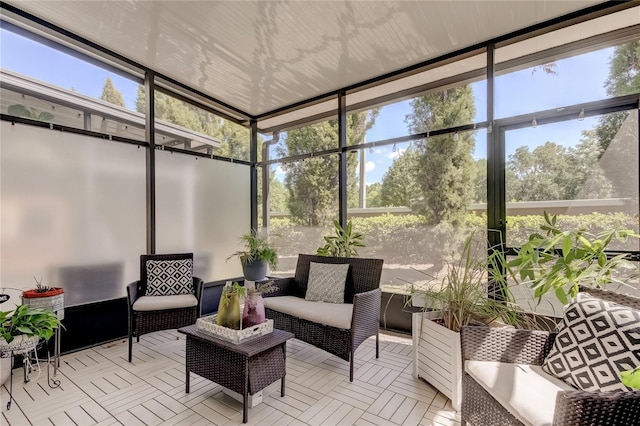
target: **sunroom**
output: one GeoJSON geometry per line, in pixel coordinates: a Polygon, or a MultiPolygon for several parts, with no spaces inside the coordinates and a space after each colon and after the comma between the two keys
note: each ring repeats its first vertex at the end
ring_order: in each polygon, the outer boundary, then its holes
{"type": "MultiPolygon", "coordinates": [[[[47,385],[47,367],[31,383],[23,383],[21,370],[13,371],[14,406],[7,410],[8,384],[2,390],[2,421],[11,424],[241,424],[243,408],[207,379],[192,380],[192,394],[184,393],[184,336],[172,330],[143,335],[135,345],[132,365],[125,359],[128,321],[127,285],[139,279],[141,254],[193,253],[193,275],[204,280],[200,316],[216,313],[224,282],[242,280],[241,262],[229,256],[241,248],[240,236],[252,231],[268,236],[279,257],[270,277],[294,276],[298,254],[314,253],[334,231],[334,221],[364,235],[359,257],[383,259],[380,358],[373,353],[376,342],[369,338],[355,356],[355,381],[348,381],[349,363],[294,338],[287,346],[287,397],[280,398],[277,383],[266,388],[264,401],[249,410],[249,422],[261,424],[458,424],[460,417],[445,395],[412,375],[411,307],[406,306],[411,285],[443,270],[470,233],[477,232],[512,257],[542,223],[545,211],[570,227],[583,227],[593,234],[609,228],[639,230],[640,5],[630,1],[443,1],[399,2],[173,1],[88,2],[11,1],[0,3],[0,244],[0,293],[11,296],[1,310],[19,302],[21,292],[41,281],[64,289],[64,329],[60,334],[61,365],[55,376],[66,393],[47,385]]],[[[514,291],[523,308],[558,318],[563,305],[551,297],[539,305],[528,291],[514,291]]],[[[640,254],[637,238],[612,245],[608,255],[625,254],[635,262],[640,254]]]]}

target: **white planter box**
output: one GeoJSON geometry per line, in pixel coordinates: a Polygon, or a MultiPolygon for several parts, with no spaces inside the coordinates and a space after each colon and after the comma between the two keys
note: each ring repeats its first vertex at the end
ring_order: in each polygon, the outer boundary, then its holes
{"type": "Polygon", "coordinates": [[[412,328],[414,377],[424,379],[452,401],[452,406],[456,411],[460,411],[461,395],[461,381],[462,377],[460,335],[431,320],[442,317],[440,312],[420,312],[413,314],[412,328]]]}

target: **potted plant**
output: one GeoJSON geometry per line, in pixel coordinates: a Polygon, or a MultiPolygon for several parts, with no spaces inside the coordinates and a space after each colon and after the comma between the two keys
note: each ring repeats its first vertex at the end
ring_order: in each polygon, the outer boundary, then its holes
{"type": "Polygon", "coordinates": [[[430,278],[412,285],[410,301],[413,305],[422,307],[421,311],[413,314],[412,329],[414,360],[414,377],[421,377],[451,399],[453,408],[457,411],[460,409],[462,372],[461,365],[460,328],[465,325],[478,324],[504,324],[521,327],[530,327],[530,321],[515,303],[506,286],[506,276],[498,272],[500,263],[503,259],[500,250],[490,250],[488,255],[486,241],[478,241],[473,233],[465,240],[462,251],[457,261],[445,263],[443,275],[430,278]],[[494,288],[497,293],[494,298],[489,298],[489,279],[495,283],[494,288]]]}
{"type": "Polygon", "coordinates": [[[613,241],[625,242],[628,238],[636,238],[640,236],[631,230],[609,230],[596,234],[589,233],[586,229],[564,230],[557,225],[557,215],[552,216],[545,212],[544,217],[545,223],[540,227],[544,234],[533,233],[528,240],[518,251],[517,256],[506,264],[508,272],[516,282],[529,285],[534,291],[534,296],[539,302],[546,293],[553,292],[560,303],[567,304],[570,298],[577,295],[579,286],[600,287],[614,283],[627,285],[628,280],[638,275],[638,268],[628,258],[626,253],[610,256],[605,252],[613,241]]]}
{"type": "Polygon", "coordinates": [[[0,311],[0,356],[3,357],[3,364],[2,368],[3,374],[0,384],[3,384],[10,375],[11,367],[11,355],[16,354],[23,354],[35,349],[40,338],[48,339],[52,337],[56,328],[61,326],[60,322],[56,315],[51,311],[45,309],[33,308],[23,304],[16,306],[15,310],[11,311],[0,311]]]}
{"type": "Polygon", "coordinates": [[[243,310],[241,327],[244,328],[260,324],[266,321],[266,315],[263,297],[263,295],[278,290],[273,281],[269,281],[256,288],[254,287],[246,288],[246,297],[243,310]]]}
{"type": "Polygon", "coordinates": [[[277,253],[266,237],[258,236],[255,230],[243,235],[240,239],[244,245],[244,250],[237,251],[228,257],[227,260],[235,256],[239,257],[243,268],[243,272],[245,280],[258,281],[265,280],[269,265],[272,269],[276,269],[278,257],[277,253]]]}
{"type": "Polygon", "coordinates": [[[246,289],[238,283],[227,282],[223,290],[219,304],[216,321],[217,325],[235,330],[239,330],[241,326],[240,298],[246,296],[246,289]]]}
{"type": "Polygon", "coordinates": [[[43,308],[56,313],[59,319],[64,319],[64,289],[60,287],[52,287],[42,283],[42,279],[39,280],[34,277],[36,284],[36,289],[23,290],[22,295],[22,302],[23,304],[33,308],[43,308]]]}
{"type": "Polygon", "coordinates": [[[317,255],[335,257],[358,257],[357,247],[366,247],[362,242],[364,235],[353,231],[352,222],[348,221],[346,226],[343,230],[338,220],[334,220],[334,227],[335,235],[324,236],[325,245],[317,249],[317,255]]]}

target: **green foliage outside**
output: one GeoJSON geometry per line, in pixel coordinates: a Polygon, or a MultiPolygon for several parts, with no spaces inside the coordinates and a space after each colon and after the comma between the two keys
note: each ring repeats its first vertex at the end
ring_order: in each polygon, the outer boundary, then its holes
{"type": "Polygon", "coordinates": [[[126,107],[123,95],[118,89],[116,89],[110,77],[107,77],[105,81],[100,99],[122,107],[126,107]]]}
{"type": "MultiPolygon", "coordinates": [[[[487,220],[486,214],[467,213],[460,225],[456,227],[446,222],[432,226],[425,217],[417,214],[397,215],[388,214],[371,217],[352,217],[354,230],[364,235],[363,243],[367,246],[359,250],[360,257],[376,257],[385,259],[385,264],[441,264],[448,259],[449,254],[462,246],[465,238],[472,232],[486,232],[487,220]]],[[[272,218],[270,224],[270,232],[278,234],[278,252],[280,256],[296,256],[300,253],[316,253],[316,248],[324,244],[323,236],[333,232],[332,228],[300,226],[289,218],[272,218]]],[[[599,213],[577,215],[558,215],[558,226],[568,229],[586,229],[589,233],[598,234],[609,229],[638,229],[638,216],[621,213],[605,214],[599,213]]],[[[544,221],[541,215],[512,216],[507,218],[507,232],[505,236],[508,247],[518,247],[527,242],[530,234],[539,230],[544,221]]],[[[614,241],[609,248],[613,250],[636,250],[638,245],[632,246],[614,241]]]]}
{"type": "MultiPolygon", "coordinates": [[[[458,134],[450,134],[428,138],[417,145],[417,162],[416,175],[423,199],[420,211],[433,225],[445,221],[457,224],[462,220],[472,199],[470,182],[474,179],[472,154],[475,146],[475,132],[465,132],[458,134]]],[[[414,99],[411,103],[413,113],[406,118],[411,133],[426,132],[430,130],[448,128],[472,122],[475,112],[474,98],[471,86],[465,85],[426,95],[414,99]]]]}
{"type": "MultiPolygon", "coordinates": [[[[327,225],[337,216],[338,206],[338,185],[339,155],[308,158],[303,161],[297,161],[281,164],[286,174],[284,182],[287,192],[287,208],[296,223],[312,226],[327,225]]],[[[337,120],[329,120],[292,130],[287,133],[283,146],[278,147],[279,156],[285,157],[338,148],[338,131],[337,120]]],[[[347,140],[350,146],[363,142],[367,130],[373,126],[378,110],[372,110],[364,112],[347,115],[347,140]]],[[[354,155],[347,155],[347,177],[349,197],[357,197],[357,186],[356,171],[358,164],[358,157],[354,155]]]]}
{"type": "MultiPolygon", "coordinates": [[[[194,105],[182,101],[174,97],[155,91],[155,113],[157,118],[215,138],[221,141],[221,147],[213,149],[213,154],[220,156],[249,161],[249,144],[250,138],[249,129],[218,117],[194,105]]],[[[136,101],[136,111],[145,113],[146,94],[143,86],[138,86],[136,101]]],[[[161,140],[155,142],[161,144],[161,140]]]]}

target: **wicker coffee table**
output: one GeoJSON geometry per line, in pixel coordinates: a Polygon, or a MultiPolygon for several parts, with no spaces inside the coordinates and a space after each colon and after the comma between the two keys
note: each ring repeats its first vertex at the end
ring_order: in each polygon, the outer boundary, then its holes
{"type": "Polygon", "coordinates": [[[234,344],[215,337],[199,330],[196,325],[181,328],[177,331],[186,335],[186,378],[185,385],[187,394],[190,390],[190,371],[240,394],[243,396],[243,423],[248,422],[248,396],[258,392],[279,379],[281,380],[281,396],[285,396],[286,354],[286,341],[294,337],[292,333],[275,329],[270,333],[239,344],[234,344]]]}

